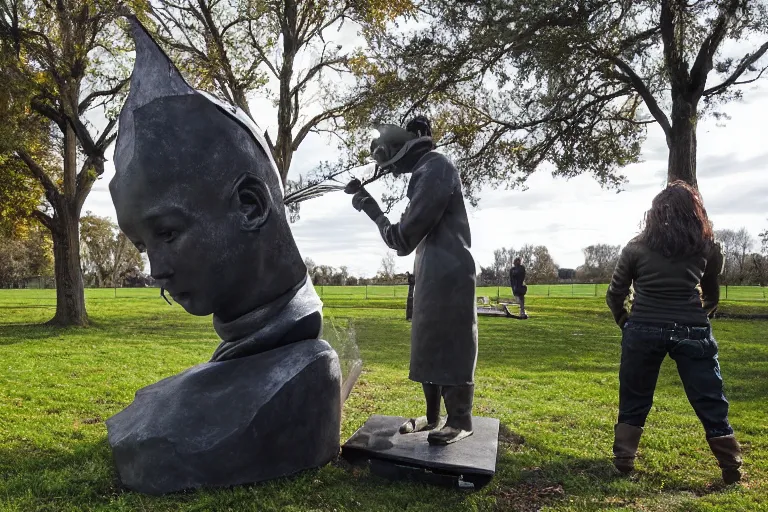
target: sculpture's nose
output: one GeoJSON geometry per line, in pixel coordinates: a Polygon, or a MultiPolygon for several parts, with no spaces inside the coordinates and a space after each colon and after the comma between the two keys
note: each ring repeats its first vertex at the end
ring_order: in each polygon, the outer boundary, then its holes
{"type": "Polygon", "coordinates": [[[158,281],[164,281],[170,279],[174,273],[172,269],[168,263],[162,258],[149,256],[151,277],[158,281]]]}

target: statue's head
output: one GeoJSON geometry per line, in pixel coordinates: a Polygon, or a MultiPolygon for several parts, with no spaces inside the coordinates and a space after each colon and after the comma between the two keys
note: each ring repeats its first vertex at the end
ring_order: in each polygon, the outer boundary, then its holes
{"type": "Polygon", "coordinates": [[[374,125],[374,136],[370,148],[371,155],[381,169],[390,170],[396,175],[412,172],[419,156],[426,151],[434,148],[431,129],[428,119],[423,116],[418,116],[407,124],[406,128],[391,124],[380,124],[374,125]]]}
{"type": "Polygon", "coordinates": [[[251,121],[236,109],[190,87],[170,61],[137,21],[133,20],[137,51],[129,95],[121,112],[115,154],[116,175],[109,185],[121,229],[137,247],[148,254],[152,275],[186,311],[196,315],[214,314],[225,320],[232,319],[274,299],[294,286],[304,278],[306,271],[290,231],[282,202],[282,183],[265,143],[251,121]]]}

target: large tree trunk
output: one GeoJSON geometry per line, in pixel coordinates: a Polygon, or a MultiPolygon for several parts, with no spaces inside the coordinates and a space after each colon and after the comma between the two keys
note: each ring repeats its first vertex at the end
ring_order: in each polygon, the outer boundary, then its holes
{"type": "Polygon", "coordinates": [[[698,189],[696,173],[697,144],[696,137],[696,103],[680,96],[673,99],[672,114],[672,126],[670,136],[668,140],[669,151],[668,164],[668,183],[678,180],[684,181],[698,189]]]}
{"type": "Polygon", "coordinates": [[[56,313],[50,324],[65,326],[85,326],[89,323],[85,306],[83,282],[80,259],[79,234],[79,216],[70,205],[63,206],[57,213],[58,219],[56,229],[52,231],[57,302],[56,313]]]}

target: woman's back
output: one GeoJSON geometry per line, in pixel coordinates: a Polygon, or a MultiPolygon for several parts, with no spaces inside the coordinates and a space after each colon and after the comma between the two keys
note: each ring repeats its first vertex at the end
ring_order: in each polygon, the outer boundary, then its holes
{"type": "Polygon", "coordinates": [[[632,241],[623,250],[609,290],[609,304],[612,309],[623,309],[623,287],[632,281],[634,289],[634,300],[629,318],[635,322],[665,323],[672,322],[684,325],[707,325],[709,312],[717,305],[719,297],[719,286],[716,279],[722,267],[722,255],[719,247],[713,243],[708,253],[677,259],[669,258],[658,252],[651,249],[641,241],[632,241]],[[701,284],[701,295],[698,288],[701,284]]]}

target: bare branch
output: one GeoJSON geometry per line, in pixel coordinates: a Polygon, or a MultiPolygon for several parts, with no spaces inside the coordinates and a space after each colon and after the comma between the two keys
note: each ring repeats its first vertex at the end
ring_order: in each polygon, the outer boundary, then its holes
{"type": "Polygon", "coordinates": [[[354,100],[325,111],[315,116],[311,119],[299,130],[292,143],[292,150],[296,151],[307,134],[316,126],[324,121],[341,116],[345,111],[354,106],[356,102],[354,100]]]}
{"type": "Polygon", "coordinates": [[[760,78],[766,68],[762,69],[756,78],[747,81],[737,82],[738,78],[768,51],[768,42],[766,42],[757,50],[751,54],[746,55],[741,61],[734,72],[720,84],[707,89],[703,92],[703,96],[709,96],[722,93],[729,87],[733,85],[740,85],[753,82],[760,78]]]}
{"type": "Polygon", "coordinates": [[[91,92],[78,106],[78,114],[82,115],[89,107],[95,98],[106,96],[113,96],[121,91],[129,82],[131,78],[125,78],[116,84],[113,88],[106,90],[91,92]]]}
{"type": "Polygon", "coordinates": [[[339,57],[324,61],[321,55],[321,61],[308,70],[306,75],[294,87],[292,92],[301,90],[307,83],[325,67],[329,67],[338,64],[347,62],[347,57],[339,57]]]}
{"type": "Polygon", "coordinates": [[[269,59],[267,56],[265,51],[257,40],[257,39],[253,32],[252,21],[249,21],[248,28],[248,32],[251,39],[251,45],[256,51],[258,53],[261,60],[259,61],[255,60],[254,63],[249,71],[249,73],[256,68],[259,62],[265,63],[269,69],[276,78],[280,78],[280,73],[269,59]]]}

